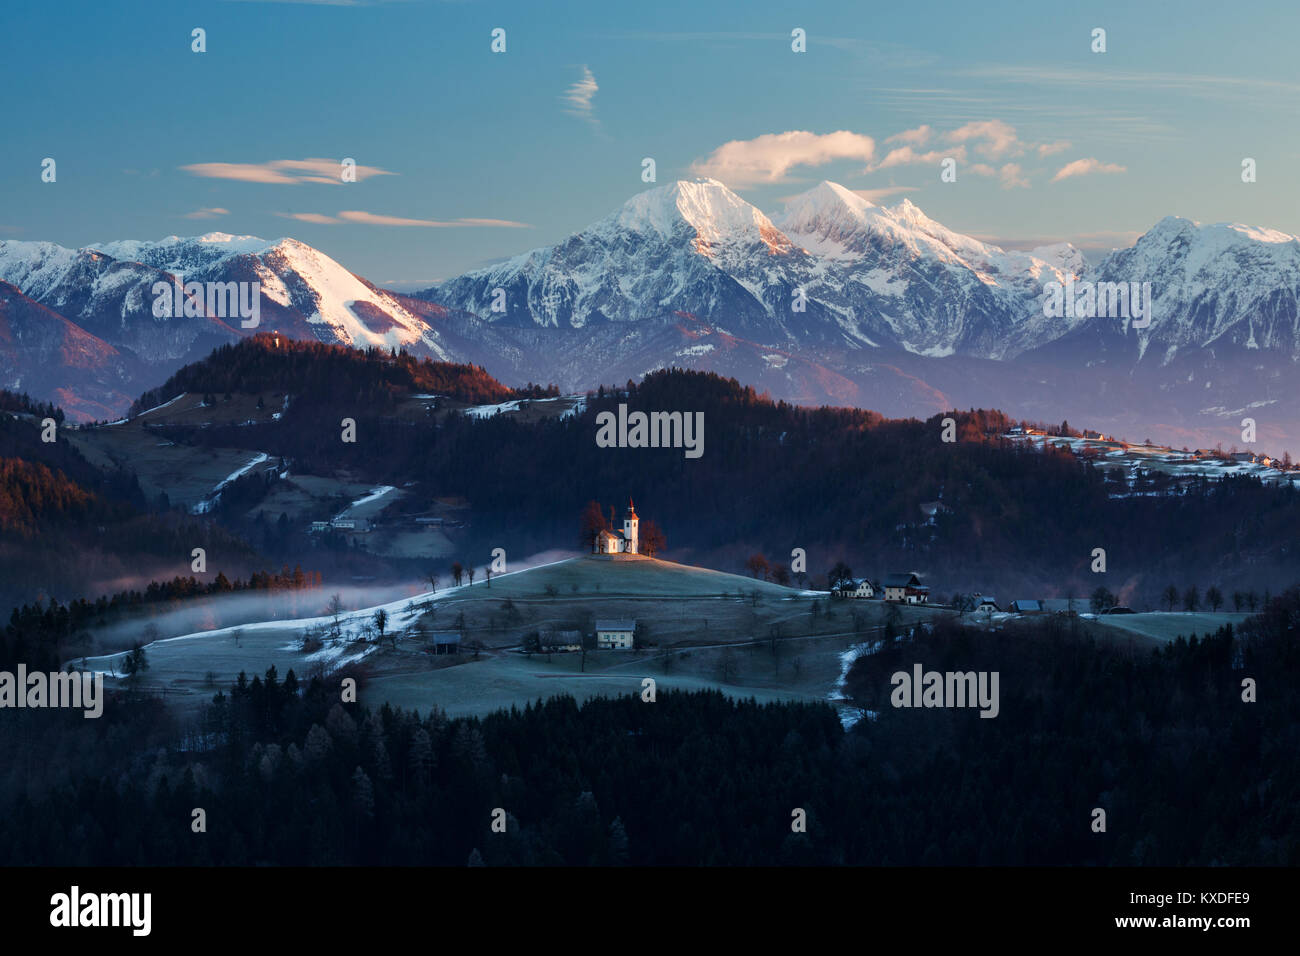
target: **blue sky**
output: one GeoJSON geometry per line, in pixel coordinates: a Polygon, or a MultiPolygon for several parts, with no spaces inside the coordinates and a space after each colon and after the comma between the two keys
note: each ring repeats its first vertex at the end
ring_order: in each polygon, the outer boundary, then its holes
{"type": "Polygon", "coordinates": [[[655,157],[659,185],[707,172],[772,215],[788,196],[830,178],[887,205],[905,197],[953,229],[1018,247],[1067,239],[1091,249],[1127,245],[1164,215],[1240,221],[1300,234],[1300,77],[1295,66],[1300,17],[1295,2],[1092,3],[1078,9],[1030,3],[709,3],[657,0],[653,3],[224,2],[48,3],[6,7],[0,53],[6,100],[0,152],[0,238],[51,240],[64,245],[214,232],[302,238],[378,284],[414,288],[558,239],[603,216],[641,189],[641,159],[655,157]],[[344,156],[362,167],[357,183],[342,184],[333,171],[344,156]],[[939,158],[957,157],[957,183],[940,183],[939,158]],[[1242,158],[1257,160],[1258,182],[1241,183],[1242,158]],[[807,31],[807,53],[791,52],[791,29],[807,31]],[[190,51],[194,27],[207,30],[207,53],[190,51]],[[506,29],[506,53],[491,53],[491,30],[506,29]],[[1094,27],[1106,29],[1107,53],[1090,51],[1094,27]],[[40,182],[43,158],[57,161],[57,182],[40,182]]]}

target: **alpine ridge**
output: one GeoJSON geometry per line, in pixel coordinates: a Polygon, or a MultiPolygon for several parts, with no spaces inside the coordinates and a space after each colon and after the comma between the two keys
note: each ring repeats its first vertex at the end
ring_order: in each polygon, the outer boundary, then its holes
{"type": "Polygon", "coordinates": [[[1300,239],[1271,229],[1165,217],[1128,249],[1116,250],[1092,265],[1068,242],[1022,251],[1008,250],[949,229],[908,199],[884,207],[839,184],[824,182],[788,199],[770,216],[713,178],[647,188],[595,223],[555,243],[461,275],[410,296],[382,290],[305,242],[218,234],[151,241],[118,240],[70,250],[48,242],[0,241],[0,280],[46,312],[10,305],[26,327],[47,323],[46,336],[12,334],[6,348],[0,387],[29,387],[42,398],[57,397],[83,419],[99,408],[121,412],[112,398],[155,385],[182,364],[252,332],[216,316],[158,319],[150,311],[152,285],[183,273],[186,282],[258,282],[261,292],[261,328],[305,340],[410,351],[420,357],[480,364],[507,383],[552,382],[571,392],[635,378],[668,365],[718,371],[791,402],[859,405],[890,415],[926,415],[952,407],[997,405],[1010,413],[1050,420],[1068,417],[1110,430],[1156,431],[1172,442],[1231,444],[1243,409],[1260,409],[1261,440],[1285,440],[1300,449],[1300,317],[1300,239]],[[1116,317],[1048,317],[1042,305],[1047,284],[1150,282],[1154,302],[1151,326],[1139,329],[1116,317]],[[69,352],[48,345],[73,333],[59,322],[72,323],[103,358],[92,384],[53,370],[69,352]]]}

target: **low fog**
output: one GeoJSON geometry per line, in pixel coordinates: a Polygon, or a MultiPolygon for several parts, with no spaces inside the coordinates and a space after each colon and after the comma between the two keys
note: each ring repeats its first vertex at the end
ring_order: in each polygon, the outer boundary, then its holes
{"type": "MultiPolygon", "coordinates": [[[[137,643],[147,644],[157,640],[236,626],[325,616],[332,597],[338,594],[347,613],[430,593],[429,580],[411,578],[401,581],[363,585],[351,584],[331,586],[327,579],[319,589],[244,592],[148,605],[140,611],[91,631],[92,645],[86,649],[85,656],[97,656],[127,650],[137,643]]],[[[505,576],[574,557],[575,551],[550,549],[516,562],[509,562],[505,576]]],[[[439,573],[438,592],[455,589],[449,571],[439,573]]],[[[485,580],[485,565],[475,568],[476,588],[485,580]]]]}

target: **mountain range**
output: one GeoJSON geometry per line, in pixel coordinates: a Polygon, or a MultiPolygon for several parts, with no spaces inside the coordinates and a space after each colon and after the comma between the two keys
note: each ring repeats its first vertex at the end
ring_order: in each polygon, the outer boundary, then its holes
{"type": "Polygon", "coordinates": [[[890,416],[925,416],[950,407],[997,406],[1018,417],[1079,423],[1128,436],[1189,444],[1238,443],[1244,416],[1256,418],[1260,445],[1300,452],[1300,239],[1274,230],[1166,217],[1136,242],[1092,265],[1068,242],[1016,252],[949,230],[906,200],[886,208],[828,181],[792,198],[771,218],[716,180],[702,179],[647,189],[602,220],[559,242],[462,275],[410,296],[382,290],[303,242],[212,234],[154,242],[114,241],[72,251],[46,242],[0,241],[0,386],[55,400],[80,419],[119,415],[134,395],[220,344],[249,334],[235,318],[153,316],[152,284],[182,272],[186,281],[261,283],[261,329],[359,347],[403,348],[419,356],[480,364],[506,383],[553,382],[572,392],[633,378],[667,365],[714,370],[795,403],[867,406],[890,416]],[[1150,325],[1119,317],[1044,314],[1046,288],[1107,282],[1151,284],[1150,325]]]}

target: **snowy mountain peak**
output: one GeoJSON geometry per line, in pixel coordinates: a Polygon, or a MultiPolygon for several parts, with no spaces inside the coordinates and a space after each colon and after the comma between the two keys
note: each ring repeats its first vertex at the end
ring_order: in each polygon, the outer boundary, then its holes
{"type": "Polygon", "coordinates": [[[823,228],[838,225],[840,230],[858,228],[868,223],[872,213],[880,213],[880,208],[851,190],[833,182],[823,181],[811,189],[787,200],[783,211],[778,220],[786,231],[805,233],[819,231],[823,228]]]}
{"type": "Polygon", "coordinates": [[[763,213],[715,179],[702,178],[694,180],[683,180],[645,191],[633,197],[612,217],[596,227],[595,231],[602,231],[602,226],[670,239],[685,232],[691,233],[698,252],[707,253],[715,244],[731,241],[750,243],[758,241],[772,247],[789,246],[789,242],[763,213]]]}
{"type": "Polygon", "coordinates": [[[158,241],[144,240],[121,240],[92,244],[85,247],[87,251],[99,252],[118,260],[138,262],[156,268],[170,271],[191,269],[202,266],[209,266],[226,258],[239,255],[262,255],[276,244],[254,236],[236,236],[215,232],[196,237],[168,236],[158,241]]]}

